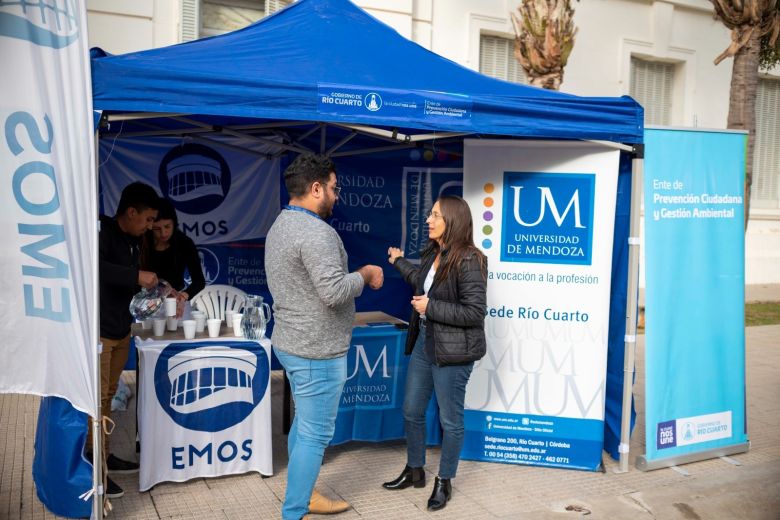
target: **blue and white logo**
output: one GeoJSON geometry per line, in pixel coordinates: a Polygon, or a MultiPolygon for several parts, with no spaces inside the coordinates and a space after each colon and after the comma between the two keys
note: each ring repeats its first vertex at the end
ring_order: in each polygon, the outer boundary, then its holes
{"type": "Polygon", "coordinates": [[[170,150],[160,163],[158,175],[160,188],[164,196],[171,201],[178,210],[191,215],[205,214],[212,211],[223,203],[230,189],[231,175],[227,162],[216,150],[199,144],[187,143],[170,150]]]}
{"type": "Polygon", "coordinates": [[[381,95],[375,92],[372,92],[367,94],[364,98],[363,104],[366,109],[370,111],[375,112],[379,111],[382,107],[383,102],[381,95]]]}
{"type": "Polygon", "coordinates": [[[402,215],[401,246],[405,253],[405,258],[415,263],[419,263],[422,251],[427,247],[429,241],[428,228],[426,221],[436,199],[444,195],[454,195],[463,196],[463,178],[462,169],[454,168],[404,167],[402,177],[402,215]]]}
{"type": "Polygon", "coordinates": [[[595,182],[595,174],[555,174],[532,172],[504,172],[501,248],[501,261],[590,265],[592,252],[592,234],[595,182]]]}
{"type": "Polygon", "coordinates": [[[215,283],[218,278],[220,271],[220,264],[219,259],[216,254],[209,249],[204,247],[198,247],[198,254],[200,259],[202,271],[207,284],[215,283]]]}
{"type": "Polygon", "coordinates": [[[155,366],[154,377],[156,396],[163,410],[179,425],[190,430],[216,432],[224,430],[244,421],[264,397],[269,383],[269,362],[265,350],[259,345],[250,346],[245,343],[228,342],[218,345],[211,343],[172,343],[162,351],[155,366]],[[197,355],[193,351],[208,347],[209,355],[197,355]],[[243,351],[252,355],[235,355],[236,351],[243,351]],[[224,353],[219,353],[220,347],[224,348],[224,353]]]}
{"type": "Polygon", "coordinates": [[[691,422],[686,422],[684,425],[684,430],[683,439],[686,441],[692,441],[694,438],[694,424],[691,422]]]}
{"type": "Polygon", "coordinates": [[[676,431],[676,420],[657,423],[657,449],[671,448],[677,446],[676,431]]]}
{"type": "MultiPolygon", "coordinates": [[[[197,247],[198,253],[200,261],[201,269],[207,285],[210,285],[216,282],[220,269],[220,264],[217,255],[207,248],[203,247],[197,247]]],[[[189,285],[193,282],[188,270],[184,277],[184,281],[185,285],[189,285]]]]}
{"type": "Polygon", "coordinates": [[[4,36],[28,41],[36,45],[60,49],[68,46],[79,39],[79,22],[75,0],[0,0],[0,36],[4,36]]]}
{"type": "Polygon", "coordinates": [[[347,379],[343,390],[339,408],[343,410],[365,409],[378,410],[394,408],[398,397],[399,351],[393,348],[389,349],[384,336],[363,337],[361,343],[354,343],[347,356],[347,379]]]}

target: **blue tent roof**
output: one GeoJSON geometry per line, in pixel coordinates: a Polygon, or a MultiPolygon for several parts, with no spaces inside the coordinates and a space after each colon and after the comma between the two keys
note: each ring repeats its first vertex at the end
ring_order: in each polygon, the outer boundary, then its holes
{"type": "Polygon", "coordinates": [[[301,0],[274,15],[235,32],[168,47],[115,56],[93,51],[92,68],[95,110],[186,113],[272,120],[317,121],[403,128],[412,131],[446,131],[498,135],[575,139],[596,139],[627,143],[641,143],[643,132],[643,109],[630,97],[610,98],[580,97],[497,80],[482,75],[439,56],[406,39],[347,0],[301,0]]]}

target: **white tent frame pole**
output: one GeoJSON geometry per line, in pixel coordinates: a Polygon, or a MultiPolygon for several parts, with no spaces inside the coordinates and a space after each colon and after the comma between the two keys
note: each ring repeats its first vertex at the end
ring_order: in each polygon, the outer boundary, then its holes
{"type": "MultiPolygon", "coordinates": [[[[92,497],[92,519],[103,520],[103,499],[104,495],[103,480],[101,420],[101,370],[100,356],[102,349],[99,332],[100,301],[99,282],[99,238],[100,222],[97,215],[90,215],[90,219],[94,217],[96,224],[92,229],[99,235],[95,237],[95,246],[91,256],[92,267],[91,272],[93,287],[91,316],[94,318],[91,337],[95,342],[94,348],[99,352],[93,369],[94,395],[96,406],[96,416],[92,422],[93,484],[94,493],[92,497]]],[[[99,137],[100,129],[95,132],[94,160],[95,164],[95,187],[99,187],[99,137]]],[[[99,199],[99,190],[95,190],[94,196],[99,199]]],[[[100,208],[98,199],[96,207],[100,208]]]]}
{"type": "Polygon", "coordinates": [[[634,156],[632,160],[630,223],[628,242],[629,252],[628,266],[629,270],[628,277],[624,349],[624,364],[620,443],[618,447],[619,453],[619,465],[614,472],[619,473],[627,472],[629,463],[631,410],[635,369],[635,364],[637,329],[639,272],[640,248],[640,218],[643,186],[644,144],[634,146],[634,156]]]}
{"type": "Polygon", "coordinates": [[[137,113],[107,114],[105,117],[107,122],[120,121],[126,121],[146,119],[152,119],[169,117],[172,118],[178,116],[185,116],[190,114],[182,113],[147,112],[139,112],[137,113]]]}

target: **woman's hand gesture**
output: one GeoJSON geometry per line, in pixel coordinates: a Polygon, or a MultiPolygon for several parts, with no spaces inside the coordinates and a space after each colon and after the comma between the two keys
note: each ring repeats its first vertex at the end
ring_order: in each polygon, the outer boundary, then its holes
{"type": "Polygon", "coordinates": [[[388,260],[390,264],[394,264],[395,260],[400,257],[404,257],[404,252],[400,249],[396,247],[389,247],[387,253],[389,257],[388,260]]]}

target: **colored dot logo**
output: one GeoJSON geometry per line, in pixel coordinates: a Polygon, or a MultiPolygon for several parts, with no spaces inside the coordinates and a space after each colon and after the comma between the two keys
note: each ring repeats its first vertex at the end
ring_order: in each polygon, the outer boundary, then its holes
{"type": "MultiPolygon", "coordinates": [[[[493,197],[490,195],[495,191],[495,186],[491,183],[487,183],[483,186],[483,190],[486,196],[483,199],[483,205],[486,209],[483,213],[482,217],[485,222],[491,222],[493,219],[493,212],[488,209],[493,207],[495,202],[493,197]]],[[[482,247],[486,250],[492,248],[492,241],[490,237],[494,230],[492,225],[486,224],[482,227],[482,231],[485,236],[482,242],[482,247]]]]}

